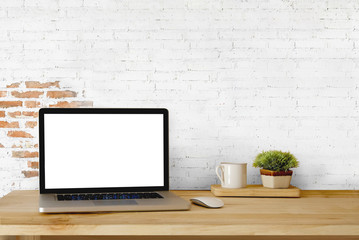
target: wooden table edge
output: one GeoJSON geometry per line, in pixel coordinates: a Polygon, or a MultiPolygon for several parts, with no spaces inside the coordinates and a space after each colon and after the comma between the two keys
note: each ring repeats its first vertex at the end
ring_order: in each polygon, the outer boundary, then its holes
{"type": "Polygon", "coordinates": [[[176,224],[172,225],[156,224],[123,224],[121,225],[26,225],[0,225],[0,235],[7,235],[11,236],[20,235],[38,235],[40,231],[42,235],[52,236],[67,235],[80,235],[109,236],[113,235],[120,236],[139,236],[143,235],[150,236],[211,236],[215,235],[228,236],[267,236],[271,235],[280,236],[312,236],[316,235],[321,236],[359,236],[359,229],[357,225],[330,225],[326,224],[320,225],[265,225],[261,224],[235,225],[204,225],[176,224]]]}

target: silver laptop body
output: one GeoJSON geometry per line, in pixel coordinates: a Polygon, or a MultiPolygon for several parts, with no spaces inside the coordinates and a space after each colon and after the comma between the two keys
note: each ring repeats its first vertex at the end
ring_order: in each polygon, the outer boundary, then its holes
{"type": "Polygon", "coordinates": [[[98,108],[84,109],[68,109],[42,108],[39,113],[40,180],[39,212],[48,213],[85,212],[135,211],[189,210],[190,203],[168,191],[169,187],[168,126],[168,111],[164,109],[102,109],[98,108]]]}

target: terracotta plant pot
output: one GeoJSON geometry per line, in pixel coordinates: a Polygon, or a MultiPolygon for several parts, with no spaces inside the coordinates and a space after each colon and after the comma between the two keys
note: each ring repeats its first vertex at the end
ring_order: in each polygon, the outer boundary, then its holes
{"type": "Polygon", "coordinates": [[[269,188],[284,189],[289,187],[293,172],[294,171],[288,170],[290,171],[282,171],[278,172],[264,169],[260,169],[261,177],[263,186],[269,188]]]}

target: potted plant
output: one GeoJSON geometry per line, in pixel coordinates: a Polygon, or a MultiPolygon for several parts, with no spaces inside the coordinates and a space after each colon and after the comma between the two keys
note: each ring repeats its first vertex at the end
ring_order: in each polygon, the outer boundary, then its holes
{"type": "Polygon", "coordinates": [[[289,152],[285,152],[275,150],[271,151],[264,151],[257,155],[253,163],[253,167],[257,167],[261,168],[260,171],[263,186],[269,188],[287,188],[289,187],[293,172],[290,168],[294,168],[298,167],[299,163],[294,155],[289,152]]]}

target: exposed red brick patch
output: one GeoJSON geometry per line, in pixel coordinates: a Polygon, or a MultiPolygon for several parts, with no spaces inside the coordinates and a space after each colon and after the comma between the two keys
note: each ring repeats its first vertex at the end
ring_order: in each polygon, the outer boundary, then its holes
{"type": "MultiPolygon", "coordinates": [[[[37,108],[46,107],[57,107],[62,108],[67,107],[71,108],[86,107],[93,107],[93,102],[77,98],[82,96],[81,92],[71,90],[75,89],[60,89],[60,81],[45,82],[41,81],[21,81],[6,85],[6,89],[0,89],[0,104],[0,121],[0,129],[3,128],[3,132],[8,135],[3,137],[8,138],[9,143],[6,142],[6,148],[12,147],[11,151],[12,157],[27,161],[27,169],[21,171],[25,178],[30,178],[40,176],[38,171],[39,165],[38,159],[39,155],[39,151],[36,139],[35,129],[38,125],[37,118],[39,114],[37,108]],[[51,101],[49,105],[48,101],[51,101]]],[[[0,148],[4,148],[4,145],[0,143],[0,148]]]]}
{"type": "Polygon", "coordinates": [[[43,92],[37,91],[29,91],[23,92],[13,91],[11,92],[12,96],[19,98],[37,98],[42,95],[43,95],[43,92]]]}
{"type": "Polygon", "coordinates": [[[8,112],[8,116],[9,116],[13,118],[17,118],[22,116],[29,117],[38,117],[38,112],[26,111],[22,112],[18,111],[14,112],[8,112]]]}
{"type": "Polygon", "coordinates": [[[18,83],[16,83],[10,84],[5,87],[9,88],[18,88],[20,85],[19,81],[18,83]]]}
{"type": "Polygon", "coordinates": [[[8,114],[9,116],[14,118],[19,117],[21,116],[21,112],[19,111],[15,111],[17,112],[8,112],[8,114]]]}
{"type": "Polygon", "coordinates": [[[37,152],[21,151],[13,151],[12,153],[12,157],[17,158],[35,158],[39,156],[39,153],[37,152]]]}
{"type": "Polygon", "coordinates": [[[25,103],[25,107],[30,108],[36,108],[40,107],[40,102],[34,101],[26,101],[25,103]]]}
{"type": "Polygon", "coordinates": [[[32,138],[34,137],[30,134],[24,131],[9,131],[7,135],[9,137],[27,138],[32,138]]]}
{"type": "Polygon", "coordinates": [[[24,116],[33,117],[38,117],[38,112],[35,112],[26,111],[22,112],[23,117],[24,116]]]}
{"type": "Polygon", "coordinates": [[[33,128],[37,126],[37,122],[35,121],[27,121],[25,124],[26,128],[33,128]]]}
{"type": "Polygon", "coordinates": [[[59,85],[59,81],[52,82],[48,82],[42,83],[38,81],[27,81],[26,83],[25,81],[26,88],[47,88],[54,87],[58,88],[60,87],[59,85]]]}
{"type": "Polygon", "coordinates": [[[48,91],[47,93],[47,97],[52,98],[61,98],[76,97],[77,95],[77,93],[73,91],[48,91]]]}
{"type": "Polygon", "coordinates": [[[0,128],[19,128],[19,124],[20,123],[16,122],[0,121],[0,128]]]}
{"type": "Polygon", "coordinates": [[[12,157],[17,158],[35,158],[39,156],[39,153],[37,152],[21,151],[13,151],[12,153],[12,157]]]}
{"type": "Polygon", "coordinates": [[[3,108],[16,107],[22,106],[23,103],[20,101],[0,101],[0,108],[3,108]]]}
{"type": "Polygon", "coordinates": [[[50,104],[50,107],[65,108],[70,108],[87,107],[91,107],[93,106],[93,102],[91,101],[74,101],[72,102],[62,101],[55,104],[50,104]]]}
{"type": "Polygon", "coordinates": [[[6,97],[7,95],[7,91],[0,91],[0,97],[6,97]]]}
{"type": "Polygon", "coordinates": [[[39,167],[39,162],[28,161],[27,164],[28,162],[28,167],[34,169],[38,169],[39,167]]]}
{"type": "Polygon", "coordinates": [[[38,171],[22,171],[22,172],[26,178],[37,177],[39,175],[38,171]]]}

